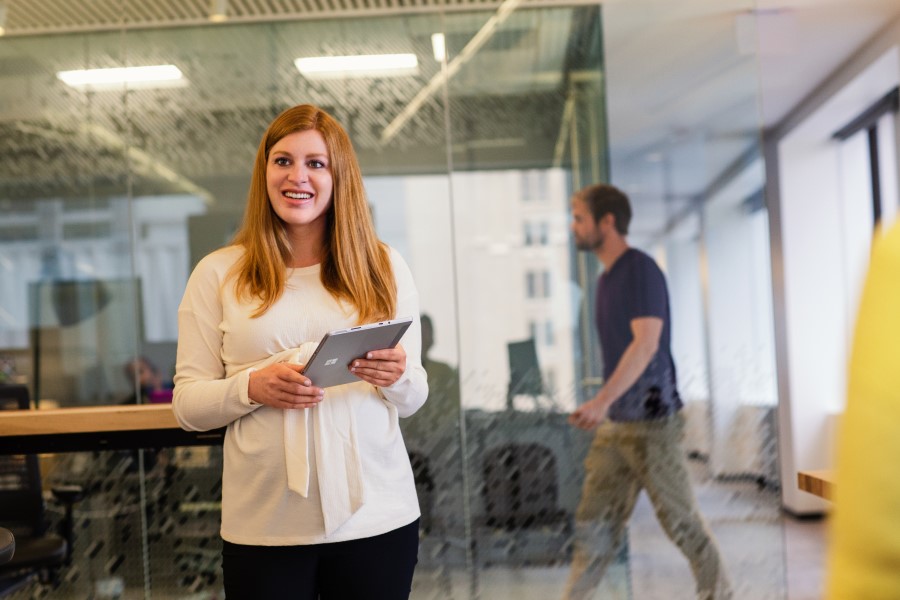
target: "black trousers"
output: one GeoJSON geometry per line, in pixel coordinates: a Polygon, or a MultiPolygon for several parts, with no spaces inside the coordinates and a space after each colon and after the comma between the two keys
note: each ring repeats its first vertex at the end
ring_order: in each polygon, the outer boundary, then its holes
{"type": "Polygon", "coordinates": [[[223,547],[224,588],[227,600],[263,600],[284,598],[294,600],[408,600],[418,553],[419,519],[412,523],[379,536],[341,542],[293,546],[253,546],[233,544],[225,541],[223,547]]]}

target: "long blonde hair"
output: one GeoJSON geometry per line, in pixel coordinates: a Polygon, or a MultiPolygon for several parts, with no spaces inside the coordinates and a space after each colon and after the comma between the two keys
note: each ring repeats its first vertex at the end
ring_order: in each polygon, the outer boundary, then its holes
{"type": "Polygon", "coordinates": [[[347,133],[331,115],[312,105],[299,105],[286,110],[273,120],[265,132],[257,152],[242,226],[236,234],[233,243],[244,247],[245,252],[230,274],[236,277],[235,292],[239,298],[258,298],[261,304],[251,316],[258,317],[265,313],[283,294],[286,278],[286,269],[292,257],[291,244],[283,222],[272,207],[268,196],[266,174],[269,151],[280,140],[291,133],[315,129],[323,135],[329,153],[333,185],[332,202],[327,214],[325,249],[320,275],[323,286],[337,299],[345,300],[357,309],[360,323],[393,318],[396,310],[397,296],[396,284],[387,247],[377,238],[371,218],[357,158],[347,133]]]}

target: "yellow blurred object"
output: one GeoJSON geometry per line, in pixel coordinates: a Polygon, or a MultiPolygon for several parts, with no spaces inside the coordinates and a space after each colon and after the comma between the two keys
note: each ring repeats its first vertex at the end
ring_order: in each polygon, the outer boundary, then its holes
{"type": "Polygon", "coordinates": [[[842,420],[839,441],[831,532],[827,594],[829,600],[872,600],[900,598],[900,450],[900,224],[896,224],[889,232],[875,243],[869,272],[861,301],[850,365],[847,406],[842,420]]]}

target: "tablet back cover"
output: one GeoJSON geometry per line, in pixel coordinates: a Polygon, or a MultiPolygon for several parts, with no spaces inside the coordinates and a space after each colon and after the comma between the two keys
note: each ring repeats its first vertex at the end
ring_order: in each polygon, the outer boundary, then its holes
{"type": "Polygon", "coordinates": [[[370,351],[395,347],[412,322],[412,317],[360,326],[331,332],[325,335],[304,370],[304,374],[310,379],[315,386],[324,388],[359,381],[358,377],[349,371],[349,365],[355,359],[364,357],[370,351]]]}

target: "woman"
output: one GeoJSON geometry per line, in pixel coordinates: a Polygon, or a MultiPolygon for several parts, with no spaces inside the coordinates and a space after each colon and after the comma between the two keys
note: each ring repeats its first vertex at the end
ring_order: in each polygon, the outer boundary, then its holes
{"type": "Polygon", "coordinates": [[[201,431],[226,426],[222,499],[223,570],[228,599],[281,597],[348,600],[356,598],[408,598],[417,557],[419,511],[412,472],[398,426],[398,418],[410,415],[424,403],[428,389],[420,358],[421,335],[417,292],[408,267],[398,253],[377,239],[370,217],[358,162],[346,132],[330,115],[309,104],[287,109],[270,124],[258,148],[243,224],[232,245],[205,256],[192,273],[179,309],[179,333],[173,409],[182,428],[201,431]],[[372,352],[349,367],[362,381],[323,390],[300,373],[321,337],[328,331],[399,316],[416,318],[397,348],[372,352]]]}

